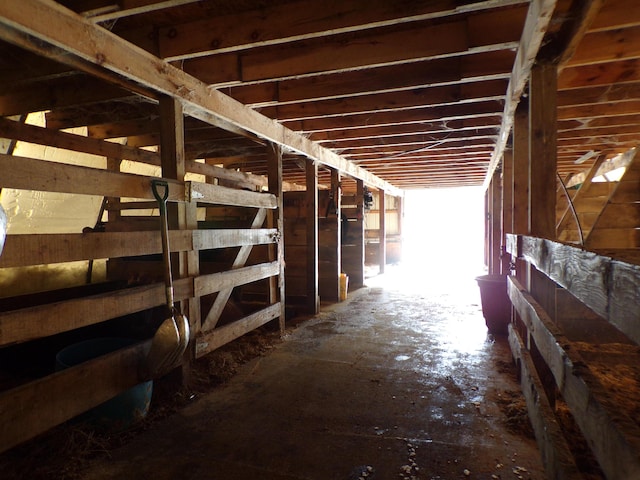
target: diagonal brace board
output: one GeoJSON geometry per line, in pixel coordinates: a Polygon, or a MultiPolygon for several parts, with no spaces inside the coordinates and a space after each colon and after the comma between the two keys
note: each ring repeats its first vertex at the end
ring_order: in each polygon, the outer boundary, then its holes
{"type": "MultiPolygon", "coordinates": [[[[219,291],[214,302],[202,325],[201,330],[205,332],[214,329],[219,320],[223,310],[231,295],[233,288],[230,288],[219,291]]],[[[253,245],[245,245],[240,248],[232,265],[231,269],[236,269],[244,266],[251,252],[253,245]]],[[[266,216],[266,209],[262,208],[257,211],[251,226],[252,229],[260,228],[264,223],[266,216]]]]}

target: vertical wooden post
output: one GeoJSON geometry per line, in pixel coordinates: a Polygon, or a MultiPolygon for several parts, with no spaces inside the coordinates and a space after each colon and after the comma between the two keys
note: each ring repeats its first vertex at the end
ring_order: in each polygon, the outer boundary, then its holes
{"type": "Polygon", "coordinates": [[[501,252],[502,256],[501,269],[501,273],[507,275],[510,273],[510,259],[504,247],[506,244],[506,233],[513,233],[512,221],[513,207],[513,187],[512,183],[513,177],[513,154],[512,150],[506,149],[503,155],[502,170],[502,234],[501,241],[503,248],[501,252]]]}
{"type": "MultiPolygon", "coordinates": [[[[184,119],[182,105],[178,100],[170,97],[162,97],[159,102],[160,124],[160,149],[162,176],[166,178],[184,181],[186,171],[185,166],[184,143],[184,119]]],[[[197,206],[195,202],[169,204],[167,210],[169,229],[197,229],[197,206]]],[[[199,255],[197,251],[188,251],[172,255],[172,271],[179,278],[199,276],[199,255]]],[[[192,298],[181,302],[181,310],[189,320],[192,338],[199,330],[201,325],[200,310],[200,303],[198,298],[192,298]]],[[[191,369],[191,363],[195,357],[195,348],[191,341],[183,359],[182,374],[182,383],[188,383],[191,369]]]]}
{"type": "Polygon", "coordinates": [[[400,243],[400,252],[399,250],[400,260],[402,257],[402,244],[403,246],[402,238],[402,234],[404,215],[404,198],[405,197],[401,196],[396,197],[397,213],[397,229],[398,239],[400,243]]]}
{"type": "Polygon", "coordinates": [[[379,271],[381,274],[385,272],[386,260],[386,209],[385,194],[384,190],[378,190],[379,208],[379,271]]]}
{"type": "MultiPolygon", "coordinates": [[[[557,185],[556,181],[557,159],[557,65],[549,63],[540,63],[533,66],[530,79],[529,104],[529,215],[528,225],[530,235],[537,237],[556,240],[556,195],[557,185]]],[[[555,319],[556,303],[556,284],[531,265],[529,275],[529,290],[550,316],[555,319]]],[[[555,404],[556,385],[549,368],[543,360],[536,361],[536,355],[532,355],[551,405],[555,404]]]]}
{"type": "Polygon", "coordinates": [[[502,199],[500,171],[496,169],[493,175],[490,185],[490,247],[489,274],[500,274],[501,270],[501,245],[502,233],[501,229],[502,215],[502,207],[501,203],[502,199]]]}
{"type": "Polygon", "coordinates": [[[350,284],[357,287],[360,287],[364,285],[365,272],[365,241],[364,218],[365,213],[364,198],[364,183],[361,179],[356,179],[356,214],[357,220],[356,227],[350,226],[350,231],[355,244],[357,245],[357,250],[358,262],[357,267],[351,275],[350,284]]]}
{"type": "Polygon", "coordinates": [[[306,297],[307,311],[312,314],[318,313],[319,309],[318,278],[318,164],[313,160],[307,159],[305,164],[306,178],[306,256],[306,297]]]}
{"type": "Polygon", "coordinates": [[[271,211],[269,218],[270,228],[276,228],[279,234],[276,246],[276,252],[274,260],[277,260],[279,265],[279,275],[277,277],[271,277],[269,285],[270,291],[270,303],[273,304],[279,301],[280,307],[279,326],[281,333],[284,333],[285,323],[285,287],[284,264],[284,244],[283,193],[282,170],[282,150],[281,146],[270,142],[267,146],[267,154],[268,186],[269,192],[276,196],[277,202],[277,208],[271,211]]]}
{"type": "MultiPolygon", "coordinates": [[[[511,183],[513,207],[512,212],[512,233],[520,235],[528,235],[529,203],[529,107],[527,98],[522,98],[515,113],[513,131],[513,166],[511,183]]],[[[528,284],[528,273],[524,260],[516,258],[516,276],[523,286],[528,284]]]]}
{"type": "MultiPolygon", "coordinates": [[[[341,180],[340,171],[331,168],[331,188],[336,210],[337,224],[337,257],[336,261],[337,275],[338,279],[339,275],[342,271],[342,231],[341,224],[342,226],[341,193],[341,180]]],[[[338,281],[338,299],[339,297],[339,280],[338,281]]]]}
{"type": "Polygon", "coordinates": [[[556,216],[556,199],[557,141],[557,68],[556,64],[542,63],[534,66],[531,73],[530,86],[530,107],[529,116],[530,132],[529,157],[530,161],[529,168],[530,173],[529,188],[529,232],[533,236],[555,240],[556,236],[555,220],[556,216]]]}

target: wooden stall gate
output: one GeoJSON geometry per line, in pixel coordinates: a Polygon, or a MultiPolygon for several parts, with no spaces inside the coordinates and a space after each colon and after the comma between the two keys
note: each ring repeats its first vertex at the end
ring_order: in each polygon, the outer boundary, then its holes
{"type": "MultiPolygon", "coordinates": [[[[111,158],[106,169],[0,154],[1,188],[64,193],[107,197],[110,222],[82,233],[8,235],[0,263],[0,273],[37,266],[109,259],[109,281],[30,296],[27,304],[23,297],[3,299],[0,315],[0,351],[5,359],[18,349],[25,348],[32,354],[54,354],[43,347],[49,340],[55,345],[81,338],[98,325],[125,326],[128,333],[140,326],[139,343],[62,371],[53,372],[54,357],[45,358],[46,366],[37,371],[21,371],[19,379],[11,372],[3,372],[0,400],[0,451],[6,450],[111,398],[145,379],[141,373],[152,332],[141,314],[165,304],[165,288],[154,272],[160,271],[161,244],[158,217],[141,213],[155,206],[150,182],[156,177],[117,171],[122,159],[159,166],[162,161],[158,153],[2,119],[0,123],[0,136],[111,158]]],[[[282,160],[279,148],[268,145],[277,180],[254,176],[192,161],[185,161],[185,170],[204,175],[212,182],[217,178],[246,187],[248,181],[259,189],[268,185],[272,193],[248,191],[202,182],[165,178],[169,186],[169,202],[182,212],[174,212],[173,228],[169,233],[171,251],[175,261],[175,297],[186,311],[192,327],[192,342],[184,361],[200,356],[241,335],[276,318],[284,322],[282,224],[279,219],[282,186],[278,168],[282,160]],[[269,278],[271,289],[263,304],[229,324],[217,325],[221,310],[235,287],[269,278]],[[196,223],[197,207],[218,209],[224,206],[250,211],[251,222],[231,229],[196,223]],[[255,265],[245,265],[246,253],[255,245],[271,245],[269,260],[255,265]],[[234,252],[228,264],[209,269],[207,254],[217,250],[234,252]],[[200,301],[218,293],[210,309],[200,310],[200,301]],[[262,228],[266,218],[270,216],[268,228],[262,228]]],[[[3,361],[3,368],[13,364],[3,361]]]]}

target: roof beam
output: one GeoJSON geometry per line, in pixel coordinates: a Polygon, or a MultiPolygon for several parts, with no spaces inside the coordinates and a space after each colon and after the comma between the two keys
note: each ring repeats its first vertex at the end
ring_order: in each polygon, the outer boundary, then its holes
{"type": "Polygon", "coordinates": [[[92,71],[96,66],[109,72],[108,77],[114,77],[114,81],[124,80],[128,83],[177,99],[183,104],[185,113],[208,123],[232,130],[241,130],[278,144],[337,169],[345,174],[361,179],[368,184],[396,195],[402,195],[402,191],[376,176],[328,150],[219,92],[211,90],[207,85],[164,61],[133,45],[54,2],[42,0],[24,0],[20,2],[0,2],[0,38],[32,51],[42,52],[44,42],[64,52],[57,58],[64,62],[68,56],[75,65],[81,66],[86,63],[92,71]]]}
{"type": "Polygon", "coordinates": [[[500,132],[496,146],[490,162],[483,186],[487,188],[498,165],[501,161],[513,125],[515,111],[529,78],[533,64],[541,47],[544,36],[549,27],[550,21],[556,6],[557,0],[532,0],[530,4],[508,87],[500,132]]]}
{"type": "Polygon", "coordinates": [[[456,6],[456,2],[445,0],[426,2],[406,2],[399,7],[395,2],[363,0],[345,0],[333,3],[329,14],[325,2],[303,1],[290,4],[265,6],[258,12],[253,11],[237,14],[220,16],[159,29],[159,49],[161,57],[170,60],[181,60],[208,55],[237,51],[323,37],[406,23],[430,20],[526,3],[524,0],[488,0],[472,2],[466,5],[456,6]]]}

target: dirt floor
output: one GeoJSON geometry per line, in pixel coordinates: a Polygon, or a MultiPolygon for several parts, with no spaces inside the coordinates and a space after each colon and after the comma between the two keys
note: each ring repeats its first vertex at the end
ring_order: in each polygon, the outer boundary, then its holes
{"type": "Polygon", "coordinates": [[[270,332],[251,335],[200,361],[195,386],[163,404],[156,403],[150,418],[130,433],[108,438],[79,430],[73,443],[69,427],[51,443],[57,462],[33,444],[11,452],[13,462],[0,463],[3,472],[16,472],[15,478],[172,479],[356,480],[361,479],[545,479],[539,455],[533,438],[506,339],[492,336],[486,331],[473,278],[453,290],[448,286],[407,282],[401,270],[393,270],[370,281],[341,304],[324,306],[321,314],[289,329],[282,340],[270,332]],[[18,458],[35,455],[46,460],[19,463],[18,458]],[[40,463],[39,475],[33,463],[40,463]]]}

